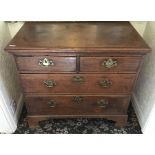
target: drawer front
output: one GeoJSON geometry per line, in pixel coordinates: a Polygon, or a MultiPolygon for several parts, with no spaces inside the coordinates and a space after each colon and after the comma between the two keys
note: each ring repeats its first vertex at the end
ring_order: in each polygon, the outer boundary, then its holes
{"type": "Polygon", "coordinates": [[[130,93],[132,90],[133,85],[135,78],[135,74],[103,74],[105,75],[95,74],[92,75],[88,74],[71,74],[73,75],[65,74],[21,74],[21,79],[23,87],[25,92],[30,93],[81,93],[130,93]]]}
{"type": "Polygon", "coordinates": [[[133,72],[133,73],[137,72],[142,58],[140,57],[81,57],[80,60],[80,71],[83,72],[133,72]]]}
{"type": "Polygon", "coordinates": [[[39,96],[41,97],[27,97],[26,100],[26,104],[29,116],[30,115],[109,115],[126,114],[129,102],[129,97],[117,97],[97,96],[50,96],[43,97],[39,96]]]}
{"type": "Polygon", "coordinates": [[[75,72],[76,70],[76,57],[61,57],[39,56],[36,56],[32,57],[16,57],[16,61],[17,65],[19,71],[24,72],[32,73],[37,72],[41,72],[45,73],[52,72],[75,72]]]}

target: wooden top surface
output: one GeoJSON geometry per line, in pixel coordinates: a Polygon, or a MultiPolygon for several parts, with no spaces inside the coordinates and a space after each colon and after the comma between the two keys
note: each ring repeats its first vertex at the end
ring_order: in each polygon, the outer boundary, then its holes
{"type": "Polygon", "coordinates": [[[16,35],[8,45],[5,49],[9,51],[14,50],[58,50],[56,49],[63,50],[85,50],[83,49],[92,50],[131,50],[150,51],[150,49],[140,36],[131,25],[129,22],[26,22],[16,35]]]}

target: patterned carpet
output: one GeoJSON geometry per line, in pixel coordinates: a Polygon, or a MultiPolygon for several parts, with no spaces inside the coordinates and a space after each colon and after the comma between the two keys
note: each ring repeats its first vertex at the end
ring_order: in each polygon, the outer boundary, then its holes
{"type": "Polygon", "coordinates": [[[129,106],[128,113],[129,115],[128,122],[125,128],[120,128],[122,129],[117,128],[114,126],[114,122],[105,120],[103,119],[84,119],[86,118],[80,119],[52,119],[39,122],[39,127],[35,128],[29,128],[27,123],[24,119],[26,115],[26,109],[24,108],[19,122],[17,130],[16,129],[15,134],[140,134],[142,133],[135,113],[131,105],[129,106]]]}

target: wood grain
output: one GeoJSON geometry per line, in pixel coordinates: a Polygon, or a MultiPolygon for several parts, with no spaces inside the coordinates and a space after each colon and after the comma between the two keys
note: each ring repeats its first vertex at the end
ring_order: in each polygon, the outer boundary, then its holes
{"type": "Polygon", "coordinates": [[[132,90],[132,88],[135,78],[135,74],[102,74],[104,75],[96,74],[71,74],[73,75],[67,74],[63,74],[65,75],[59,74],[21,74],[21,80],[23,88],[25,93],[49,93],[53,94],[58,93],[56,94],[63,93],[73,94],[82,93],[99,93],[101,94],[106,93],[106,94],[110,93],[117,94],[122,93],[126,93],[130,94],[132,90]],[[112,82],[112,86],[108,88],[104,88],[99,85],[99,82],[103,80],[111,80],[112,82]],[[53,80],[56,84],[57,85],[52,88],[48,88],[44,83],[45,80],[53,80]],[[72,81],[74,76],[82,77],[84,80],[84,82],[80,84],[72,81]]]}
{"type": "Polygon", "coordinates": [[[21,84],[25,94],[25,100],[28,113],[27,118],[30,127],[36,127],[39,121],[46,119],[53,118],[103,118],[115,121],[115,125],[119,127],[124,127],[128,119],[127,110],[131,95],[140,71],[140,67],[142,64],[144,56],[152,50],[149,47],[129,22],[26,22],[20,30],[6,47],[5,50],[14,56],[20,76],[21,84]],[[103,62],[110,58],[117,61],[117,66],[108,69],[103,65],[103,62]],[[48,67],[44,67],[38,64],[43,58],[47,58],[53,61],[54,65],[48,67]],[[98,102],[102,100],[101,104],[106,103],[106,107],[101,108],[98,102]],[[47,87],[47,80],[52,80],[50,84],[51,88],[47,87]],[[105,83],[109,85],[109,87],[105,88],[105,83]],[[104,101],[108,101],[109,105],[104,101]]]}
{"type": "Polygon", "coordinates": [[[26,101],[26,104],[28,112],[31,115],[87,115],[107,115],[110,113],[111,115],[126,114],[129,102],[130,97],[117,97],[109,96],[111,97],[105,96],[89,96],[79,95],[73,96],[75,95],[72,95],[68,96],[50,96],[46,97],[42,96],[38,97],[27,97],[25,101],[26,101]],[[83,98],[83,101],[79,103],[76,103],[73,99],[78,96],[79,96],[83,98]],[[102,100],[103,100],[107,102],[107,105],[106,103],[105,107],[101,107],[100,103],[98,102],[102,100]],[[51,101],[55,102],[55,107],[49,107],[51,106],[47,103],[51,101]]]}
{"type": "Polygon", "coordinates": [[[140,63],[142,59],[142,57],[122,57],[112,56],[110,57],[81,57],[80,60],[80,71],[83,72],[104,72],[121,73],[136,73],[138,71],[140,63]],[[111,68],[107,68],[101,64],[105,61],[109,59],[116,60],[118,65],[111,68]]]}
{"type": "Polygon", "coordinates": [[[21,72],[32,73],[37,72],[41,73],[45,73],[62,72],[76,72],[76,57],[53,57],[46,55],[48,56],[44,55],[46,56],[37,56],[21,57],[16,57],[16,61],[18,69],[21,72]],[[45,67],[41,65],[39,65],[39,61],[45,59],[43,58],[47,58],[53,62],[54,64],[53,66],[45,67]]]}
{"type": "Polygon", "coordinates": [[[26,22],[24,25],[13,39],[8,45],[6,49],[8,50],[25,49],[30,50],[28,49],[34,50],[33,52],[38,49],[47,50],[56,50],[58,53],[60,49],[68,50],[66,49],[75,50],[80,50],[88,49],[86,50],[93,49],[101,49],[99,50],[108,49],[121,50],[125,49],[132,50],[139,50],[139,53],[143,51],[148,52],[150,49],[140,36],[130,24],[129,22],[26,22]]]}

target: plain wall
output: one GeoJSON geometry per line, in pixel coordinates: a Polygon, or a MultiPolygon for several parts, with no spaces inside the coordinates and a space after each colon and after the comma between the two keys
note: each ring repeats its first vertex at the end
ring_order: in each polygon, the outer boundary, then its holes
{"type": "Polygon", "coordinates": [[[21,104],[23,93],[22,95],[22,90],[19,83],[18,75],[15,62],[13,56],[4,51],[4,48],[12,38],[12,37],[10,34],[9,28],[7,23],[1,21],[0,24],[0,117],[0,132],[4,132],[8,133],[14,131],[17,124],[18,118],[19,109],[20,109],[22,105],[21,104]]]}
{"type": "Polygon", "coordinates": [[[0,36],[1,43],[0,44],[1,45],[0,49],[0,77],[1,81],[5,86],[6,90],[8,94],[7,98],[8,97],[10,100],[15,100],[16,104],[18,101],[18,99],[21,92],[21,88],[19,84],[18,74],[17,71],[15,62],[13,56],[9,54],[6,52],[4,52],[4,48],[12,38],[10,34],[9,27],[8,29],[8,24],[4,22],[0,22],[0,31],[2,32],[0,36]]]}
{"type": "MultiPolygon", "coordinates": [[[[152,49],[152,51],[151,53],[146,55],[144,59],[144,62],[141,69],[136,85],[133,95],[132,99],[133,101],[133,105],[140,123],[142,130],[145,134],[145,130],[149,130],[146,128],[154,128],[155,130],[155,124],[152,118],[150,117],[154,117],[155,119],[155,113],[154,115],[152,114],[151,113],[155,104],[155,22],[147,22],[146,26],[145,24],[145,29],[142,36],[143,36],[144,39],[152,49]],[[148,122],[149,120],[149,125],[148,126],[148,122]],[[151,123],[150,121],[151,119],[152,121],[151,123]]],[[[136,27],[137,31],[139,28],[140,27],[136,27]]],[[[152,131],[154,130],[149,129],[152,131]]]]}
{"type": "Polygon", "coordinates": [[[139,22],[135,21],[132,21],[130,22],[140,35],[143,37],[143,33],[144,34],[147,23],[147,21],[137,21],[139,22]]]}

